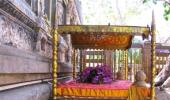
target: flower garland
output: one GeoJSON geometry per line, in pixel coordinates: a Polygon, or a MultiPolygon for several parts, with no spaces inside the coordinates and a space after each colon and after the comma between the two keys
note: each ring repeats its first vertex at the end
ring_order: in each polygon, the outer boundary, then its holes
{"type": "Polygon", "coordinates": [[[88,67],[86,68],[78,75],[77,80],[79,82],[87,83],[102,84],[111,83],[113,79],[112,75],[113,75],[109,66],[105,65],[98,65],[95,67],[88,67]]]}

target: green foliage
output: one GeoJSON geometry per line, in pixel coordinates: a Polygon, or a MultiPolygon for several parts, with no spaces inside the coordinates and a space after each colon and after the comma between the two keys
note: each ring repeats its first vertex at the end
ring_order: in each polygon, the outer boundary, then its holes
{"type": "MultiPolygon", "coordinates": [[[[143,3],[147,3],[151,1],[151,0],[143,0],[143,3]]],[[[157,4],[157,0],[152,0],[153,3],[156,4],[157,4]]]]}
{"type": "MultiPolygon", "coordinates": [[[[170,4],[166,1],[165,0],[163,4],[164,10],[164,12],[163,17],[166,19],[164,20],[169,20],[170,16],[170,4]]],[[[151,2],[155,4],[157,4],[158,0],[151,0],[153,1],[149,0],[143,0],[144,5],[146,3],[147,3],[151,2]]]]}
{"type": "Polygon", "coordinates": [[[151,0],[143,0],[143,3],[146,3],[151,0]]]}
{"type": "Polygon", "coordinates": [[[168,3],[164,2],[163,4],[164,8],[164,15],[163,15],[166,20],[168,20],[170,16],[170,5],[168,3]]]}

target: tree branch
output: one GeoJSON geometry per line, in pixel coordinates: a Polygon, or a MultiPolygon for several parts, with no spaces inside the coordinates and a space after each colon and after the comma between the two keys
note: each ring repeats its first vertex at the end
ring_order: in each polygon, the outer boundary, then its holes
{"type": "Polygon", "coordinates": [[[168,2],[167,0],[163,0],[170,6],[170,1],[168,2]]]}
{"type": "Polygon", "coordinates": [[[162,1],[166,3],[170,6],[170,0],[169,1],[165,0],[156,0],[158,1],[162,1]]]}
{"type": "Polygon", "coordinates": [[[124,24],[123,18],[120,10],[118,4],[119,6],[118,1],[119,0],[116,0],[116,8],[118,12],[120,18],[121,24],[124,24]]]}

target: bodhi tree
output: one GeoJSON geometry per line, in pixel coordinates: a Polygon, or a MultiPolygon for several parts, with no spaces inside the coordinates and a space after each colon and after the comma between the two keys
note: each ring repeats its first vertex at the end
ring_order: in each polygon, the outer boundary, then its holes
{"type": "Polygon", "coordinates": [[[158,2],[162,2],[163,3],[164,11],[163,18],[164,16],[165,20],[169,20],[170,16],[170,0],[143,0],[143,2],[144,4],[149,3],[157,4],[158,2]]]}

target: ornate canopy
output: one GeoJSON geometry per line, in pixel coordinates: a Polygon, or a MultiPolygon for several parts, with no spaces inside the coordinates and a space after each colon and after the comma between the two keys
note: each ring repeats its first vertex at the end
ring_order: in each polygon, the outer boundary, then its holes
{"type": "Polygon", "coordinates": [[[150,32],[150,28],[148,27],[130,26],[122,26],[104,25],[62,25],[58,26],[58,32],[61,34],[71,34],[71,38],[72,44],[74,48],[85,49],[126,49],[130,47],[132,42],[132,39],[134,35],[141,35],[144,37],[148,37],[148,36],[150,32]]]}

